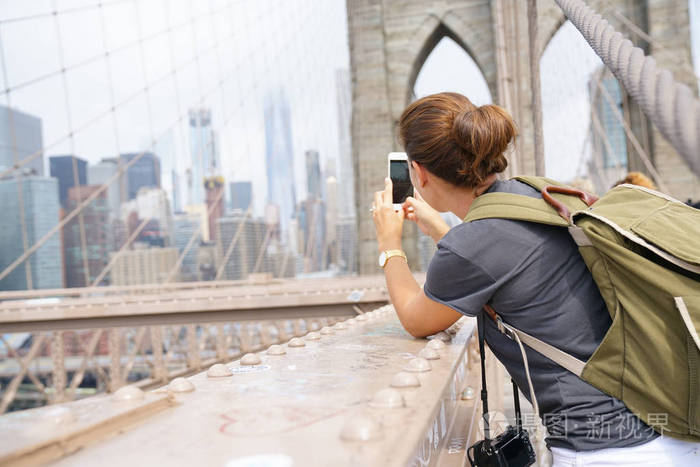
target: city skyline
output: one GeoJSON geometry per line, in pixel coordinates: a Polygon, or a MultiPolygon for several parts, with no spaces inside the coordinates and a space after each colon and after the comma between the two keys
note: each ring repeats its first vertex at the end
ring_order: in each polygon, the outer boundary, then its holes
{"type": "MultiPolygon", "coordinates": [[[[3,34],[8,83],[0,76],[0,88],[11,87],[62,68],[57,58],[62,50],[65,56],[67,95],[64,91],[61,73],[12,92],[12,106],[42,119],[44,123],[45,156],[73,153],[91,163],[123,153],[149,151],[162,157],[164,174],[177,170],[182,185],[190,158],[187,118],[172,126],[178,115],[185,116],[190,108],[210,107],[213,129],[219,133],[222,174],[228,182],[243,180],[254,181],[256,215],[263,215],[267,188],[264,160],[265,146],[263,104],[267,91],[282,86],[290,98],[296,185],[301,186],[304,180],[303,151],[314,147],[324,160],[337,157],[335,106],[326,104],[335,101],[335,70],[349,67],[347,37],[335,31],[347,31],[344,2],[303,3],[262,1],[242,4],[219,1],[216,7],[195,2],[190,6],[177,3],[147,2],[105,5],[102,13],[96,8],[76,14],[59,14],[58,27],[51,16],[4,27],[3,34]],[[134,95],[133,99],[62,142],[53,144],[70,134],[69,120],[76,129],[111,107],[110,94],[117,104],[134,95]],[[119,50],[108,57],[71,69],[82,60],[100,54],[105,50],[119,50]],[[158,79],[175,69],[178,73],[171,79],[158,79]],[[308,27],[298,28],[286,23],[291,19],[308,27]],[[149,37],[142,47],[136,46],[140,37],[149,37]],[[101,31],[101,14],[109,20],[101,31]],[[147,92],[143,92],[145,84],[155,82],[147,92]],[[276,35],[265,34],[274,28],[276,35]],[[55,29],[60,27],[59,42],[55,29]],[[190,28],[189,17],[195,18],[190,28]]],[[[0,11],[0,20],[43,12],[41,5],[18,5],[5,2],[0,11]]],[[[163,176],[163,188],[172,192],[172,176],[163,176]]]]}

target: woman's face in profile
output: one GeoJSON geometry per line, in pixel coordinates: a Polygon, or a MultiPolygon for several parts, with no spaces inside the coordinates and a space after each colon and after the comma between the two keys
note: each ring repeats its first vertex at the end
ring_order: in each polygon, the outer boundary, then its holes
{"type": "Polygon", "coordinates": [[[418,171],[414,168],[414,164],[418,164],[416,162],[410,161],[409,166],[409,177],[411,182],[413,186],[414,193],[414,197],[422,199],[427,203],[432,206],[432,196],[429,190],[419,190],[420,182],[418,171]]]}

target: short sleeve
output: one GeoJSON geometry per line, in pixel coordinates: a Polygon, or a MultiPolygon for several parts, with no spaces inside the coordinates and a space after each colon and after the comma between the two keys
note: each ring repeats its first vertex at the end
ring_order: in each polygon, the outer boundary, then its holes
{"type": "Polygon", "coordinates": [[[438,244],[438,249],[430,263],[426,277],[426,281],[424,285],[424,292],[428,298],[448,306],[463,314],[470,316],[476,316],[483,307],[489,300],[495,291],[497,282],[480,266],[454,252],[445,246],[438,244]]]}

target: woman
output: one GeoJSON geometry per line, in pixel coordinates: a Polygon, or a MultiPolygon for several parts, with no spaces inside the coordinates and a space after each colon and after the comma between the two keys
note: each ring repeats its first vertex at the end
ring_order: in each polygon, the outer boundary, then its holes
{"type": "MultiPolygon", "coordinates": [[[[383,264],[391,300],[402,324],[414,337],[423,337],[445,329],[462,316],[475,316],[489,303],[506,322],[583,360],[587,360],[601,341],[612,321],[595,284],[567,231],[557,227],[504,219],[486,219],[462,224],[450,229],[438,213],[450,211],[463,220],[475,198],[483,193],[506,192],[540,198],[539,192],[521,182],[496,178],[508,166],[504,153],[516,135],[516,127],[510,116],[500,107],[492,105],[476,107],[464,96],[454,93],[441,93],[419,99],[408,106],[400,118],[400,138],[408,157],[411,180],[417,197],[407,199],[402,210],[395,212],[392,207],[391,181],[387,179],[384,191],[375,193],[373,214],[380,253],[401,249],[401,235],[404,218],[416,222],[419,228],[437,242],[437,251],[429,266],[424,287],[418,286],[401,254],[392,256],[383,264]]],[[[603,393],[532,349],[527,348],[530,371],[542,418],[549,434],[546,441],[553,454],[554,465],[679,465],[700,460],[699,443],[688,443],[660,436],[628,410],[622,402],[603,393]]],[[[522,358],[517,344],[500,333],[490,319],[484,319],[486,341],[530,401],[522,358]]]]}

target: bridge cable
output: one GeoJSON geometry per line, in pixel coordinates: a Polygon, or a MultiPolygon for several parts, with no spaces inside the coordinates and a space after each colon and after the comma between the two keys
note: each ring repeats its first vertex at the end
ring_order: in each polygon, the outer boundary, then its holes
{"type": "MultiPolygon", "coordinates": [[[[650,45],[654,46],[660,52],[667,54],[674,53],[669,48],[665,46],[648,34],[640,27],[627,17],[608,0],[602,0],[608,7],[605,12],[609,11],[633,33],[645,41],[650,45]]],[[[695,80],[700,80],[700,75],[691,67],[687,61],[681,58],[680,60],[676,60],[676,65],[683,69],[687,73],[695,80]]]]}
{"type": "MultiPolygon", "coordinates": [[[[108,186],[120,177],[125,172],[145,155],[148,151],[142,151],[124,165],[103,184],[98,189],[93,192],[66,216],[28,249],[3,270],[0,273],[0,281],[8,275],[18,266],[34,253],[50,238],[61,229],[84,209],[88,205],[102,193],[106,190],[108,186]]],[[[172,128],[183,120],[184,115],[180,114],[166,126],[164,130],[154,139],[151,145],[146,149],[153,149],[153,144],[165,136],[172,128]]],[[[75,135],[100,118],[104,115],[100,115],[73,132],[75,135]]],[[[201,105],[208,96],[213,92],[214,88],[208,89],[205,94],[201,96],[197,103],[201,105]]],[[[172,74],[169,72],[150,83],[150,87],[172,74]]],[[[125,100],[119,104],[123,105],[145,90],[142,89],[125,100]]],[[[179,67],[181,70],[188,65],[194,60],[190,60],[179,67]]],[[[58,139],[54,144],[65,141],[69,136],[58,139]]],[[[0,174],[0,179],[5,172],[12,172],[17,167],[16,166],[0,174]]],[[[226,80],[230,79],[236,75],[232,73],[227,76],[226,80]]],[[[209,47],[204,53],[208,52],[213,47],[209,47]]],[[[42,154],[41,150],[34,154],[42,154]]],[[[26,161],[33,156],[30,156],[23,161],[26,161]]],[[[106,113],[112,111],[112,109],[108,109],[106,113]]],[[[48,149],[45,146],[43,150],[48,149]]]]}
{"type": "MultiPolygon", "coordinates": [[[[66,134],[17,162],[11,167],[0,171],[0,179],[24,166],[33,160],[67,140],[70,135],[66,134]]],[[[114,106],[111,106],[104,110],[75,130],[74,134],[78,133],[92,125],[111,112],[129,103],[146,91],[143,87],[114,106]]],[[[118,52],[122,52],[139,45],[139,41],[137,40],[115,48],[91,57],[66,68],[67,72],[92,63],[107,56],[113,56],[118,52]]],[[[0,89],[0,95],[9,93],[23,87],[28,86],[60,74],[63,71],[59,69],[31,79],[10,87],[6,79],[6,89],[0,89]]],[[[143,42],[153,41],[168,33],[191,24],[191,18],[170,28],[166,28],[149,36],[143,38],[143,42]]],[[[150,83],[151,87],[168,78],[171,74],[167,73],[155,79],[150,83]]],[[[195,59],[191,59],[178,66],[177,71],[185,70],[195,59]]],[[[135,0],[125,0],[113,3],[133,2],[135,0]]],[[[235,32],[226,36],[231,39],[235,34],[235,32]]],[[[212,48],[207,48],[202,54],[209,52],[212,48]]],[[[215,13],[222,11],[223,7],[215,11],[215,13]]],[[[204,14],[197,18],[203,18],[204,14]]]]}
{"type": "Polygon", "coordinates": [[[676,81],[668,70],[657,68],[654,58],[645,55],[643,50],[622,37],[610,24],[581,0],[555,0],[565,14],[581,33],[594,50],[620,81],[624,84],[627,91],[641,107],[647,117],[652,120],[661,133],[679,153],[683,157],[693,173],[700,176],[700,103],[689,87],[676,81]]]}

